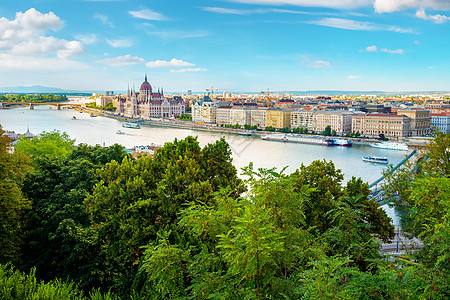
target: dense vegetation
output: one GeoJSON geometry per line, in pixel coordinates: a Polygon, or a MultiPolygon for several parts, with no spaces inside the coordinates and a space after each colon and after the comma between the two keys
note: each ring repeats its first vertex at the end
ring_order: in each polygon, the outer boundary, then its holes
{"type": "Polygon", "coordinates": [[[0,95],[0,102],[14,102],[35,103],[52,102],[56,102],[67,101],[68,100],[66,95],[56,95],[50,94],[42,95],[20,94],[8,94],[4,95],[0,95]]]}
{"type": "Polygon", "coordinates": [[[192,115],[188,113],[184,114],[182,114],[178,116],[177,115],[177,119],[185,121],[191,121],[192,119],[192,115]]]}
{"type": "Polygon", "coordinates": [[[67,135],[56,132],[44,132],[31,141],[21,139],[14,154],[7,153],[8,141],[4,135],[0,136],[0,234],[3,246],[0,253],[0,298],[21,299],[26,295],[31,299],[258,299],[449,299],[449,162],[448,151],[450,144],[448,136],[438,136],[427,150],[428,159],[420,162],[420,172],[412,175],[406,169],[391,178],[385,190],[405,212],[405,225],[412,235],[423,238],[424,247],[418,252],[391,262],[379,252],[380,242],[389,240],[395,234],[390,220],[377,203],[369,199],[368,184],[354,177],[344,184],[342,173],[329,161],[315,161],[308,165],[302,165],[291,175],[275,169],[254,169],[251,164],[243,170],[245,180],[240,179],[232,163],[230,146],[222,139],[202,147],[193,136],[166,144],[152,156],[143,156],[133,159],[118,145],[108,147],[77,145],[67,135]]]}
{"type": "Polygon", "coordinates": [[[109,111],[116,111],[116,107],[113,106],[112,102],[108,102],[104,107],[96,105],[96,102],[91,102],[86,104],[87,107],[90,108],[102,110],[109,111]]]}

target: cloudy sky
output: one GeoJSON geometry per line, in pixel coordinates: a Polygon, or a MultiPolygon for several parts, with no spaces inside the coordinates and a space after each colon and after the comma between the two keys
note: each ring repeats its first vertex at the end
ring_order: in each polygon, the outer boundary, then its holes
{"type": "Polygon", "coordinates": [[[146,72],[153,87],[163,87],[165,91],[204,91],[212,86],[218,89],[259,92],[267,89],[284,91],[327,90],[382,90],[387,91],[450,90],[450,0],[64,0],[23,0],[19,1],[0,1],[0,86],[21,86],[42,85],[77,90],[126,90],[128,84],[139,86],[146,72]]]}

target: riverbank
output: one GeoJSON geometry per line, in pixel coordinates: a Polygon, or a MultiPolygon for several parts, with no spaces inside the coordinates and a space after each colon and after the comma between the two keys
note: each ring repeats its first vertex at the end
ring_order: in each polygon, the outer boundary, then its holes
{"type": "MultiPolygon", "coordinates": [[[[238,134],[249,130],[244,129],[228,128],[221,127],[214,124],[209,125],[207,124],[201,124],[190,121],[183,121],[172,119],[163,119],[155,118],[151,119],[131,118],[100,110],[89,108],[76,108],[75,109],[86,113],[100,115],[123,121],[138,122],[149,125],[155,126],[175,128],[205,131],[229,134],[238,134]]],[[[380,142],[378,139],[374,139],[358,137],[359,138],[351,137],[340,137],[351,140],[353,144],[362,145],[368,145],[372,143],[380,142]]],[[[260,137],[269,134],[283,134],[279,132],[261,131],[254,131],[251,135],[260,137]]],[[[325,136],[319,135],[305,134],[305,136],[323,137],[325,136]]]]}

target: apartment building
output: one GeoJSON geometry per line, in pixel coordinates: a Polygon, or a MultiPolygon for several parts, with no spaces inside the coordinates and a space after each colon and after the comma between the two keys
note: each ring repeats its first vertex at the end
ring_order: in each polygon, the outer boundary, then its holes
{"type": "Polygon", "coordinates": [[[266,127],[266,121],[268,108],[266,107],[259,107],[257,108],[253,108],[251,111],[251,121],[250,125],[253,126],[257,126],[258,129],[265,129],[266,127]]]}
{"type": "Polygon", "coordinates": [[[199,103],[195,103],[192,108],[192,120],[195,122],[199,123],[212,124],[216,123],[217,106],[218,107],[219,106],[219,102],[212,102],[208,96],[205,96],[203,100],[199,103]]]}
{"type": "Polygon", "coordinates": [[[331,129],[336,131],[337,134],[344,134],[352,132],[352,118],[355,114],[353,112],[345,111],[316,111],[313,116],[313,130],[316,132],[320,132],[324,131],[327,126],[331,126],[331,129]]]}
{"type": "Polygon", "coordinates": [[[231,110],[232,106],[222,106],[217,108],[216,117],[216,123],[219,125],[231,125],[231,110]]]}
{"type": "Polygon", "coordinates": [[[354,133],[358,132],[365,136],[370,137],[374,137],[378,138],[381,134],[389,138],[397,138],[406,137],[410,135],[410,123],[411,119],[404,115],[399,115],[394,113],[386,114],[375,113],[373,114],[358,114],[353,116],[352,121],[352,132],[354,133]]]}
{"type": "Polygon", "coordinates": [[[412,108],[414,109],[398,109],[397,112],[398,115],[405,115],[411,119],[410,124],[410,131],[409,136],[422,136],[427,134],[431,134],[432,130],[431,127],[431,123],[430,110],[424,109],[412,108]]]}
{"type": "Polygon", "coordinates": [[[431,126],[434,131],[438,131],[446,134],[450,134],[450,114],[448,111],[447,113],[443,112],[445,113],[431,114],[430,113],[431,121],[431,126]]]}
{"type": "Polygon", "coordinates": [[[233,125],[237,124],[241,126],[246,125],[250,125],[251,123],[251,109],[253,108],[247,107],[237,106],[231,108],[230,119],[230,123],[233,125]]]}
{"type": "Polygon", "coordinates": [[[299,109],[301,110],[296,110],[292,111],[291,116],[291,128],[305,128],[309,130],[313,130],[314,126],[314,115],[317,111],[318,110],[313,110],[299,109]]]}
{"type": "Polygon", "coordinates": [[[270,108],[267,110],[266,117],[266,127],[270,126],[276,128],[290,128],[291,118],[291,114],[292,110],[277,108],[270,108]]]}

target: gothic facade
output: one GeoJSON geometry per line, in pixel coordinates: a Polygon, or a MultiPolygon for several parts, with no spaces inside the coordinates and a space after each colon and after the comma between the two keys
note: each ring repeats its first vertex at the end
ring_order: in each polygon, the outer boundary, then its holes
{"type": "Polygon", "coordinates": [[[128,89],[126,97],[120,99],[117,103],[117,111],[127,117],[149,119],[150,118],[171,118],[185,113],[185,108],[184,101],[180,98],[169,99],[165,97],[162,89],[154,93],[151,85],[147,80],[147,75],[145,75],[145,79],[141,86],[138,94],[134,89],[132,90],[128,89]]]}

